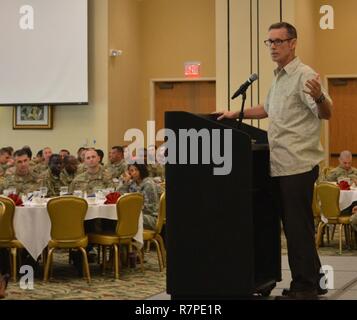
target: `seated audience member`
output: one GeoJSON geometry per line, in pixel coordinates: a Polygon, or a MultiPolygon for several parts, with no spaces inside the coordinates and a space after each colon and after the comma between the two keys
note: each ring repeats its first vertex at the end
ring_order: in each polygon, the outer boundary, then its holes
{"type": "Polygon", "coordinates": [[[69,156],[70,154],[69,150],[65,149],[61,149],[59,153],[60,157],[61,155],[62,160],[63,160],[65,156],[69,156]]]}
{"type": "Polygon", "coordinates": [[[70,185],[77,174],[77,168],[79,163],[76,157],[69,155],[70,156],[65,156],[63,160],[63,169],[60,175],[60,179],[62,183],[65,187],[70,185]]]}
{"type": "Polygon", "coordinates": [[[112,178],[120,178],[123,173],[127,170],[127,164],[124,158],[124,151],[123,147],[119,146],[114,146],[109,153],[109,162],[105,167],[105,168],[112,178]]]}
{"type": "Polygon", "coordinates": [[[104,154],[103,150],[99,149],[94,149],[96,150],[98,155],[100,159],[100,163],[99,161],[100,165],[102,165],[103,167],[104,163],[103,162],[104,154]]]}
{"type": "Polygon", "coordinates": [[[131,163],[132,157],[132,155],[130,151],[128,146],[126,145],[123,146],[124,159],[126,162],[127,163],[131,163]]]}
{"type": "Polygon", "coordinates": [[[326,180],[329,181],[334,182],[338,182],[339,178],[350,178],[351,180],[351,184],[353,181],[356,185],[357,183],[357,169],[353,167],[352,166],[352,155],[350,151],[342,151],[339,157],[339,166],[334,169],[326,176],[326,180]]]}
{"type": "Polygon", "coordinates": [[[155,146],[149,146],[148,148],[147,161],[148,162],[147,167],[149,172],[149,176],[155,179],[154,180],[154,181],[159,183],[164,181],[165,179],[165,171],[164,166],[160,160],[162,160],[162,156],[164,157],[165,148],[160,147],[157,151],[155,146]]]}
{"type": "Polygon", "coordinates": [[[63,164],[61,156],[58,154],[52,154],[49,159],[49,164],[48,162],[49,169],[44,174],[44,175],[41,180],[41,186],[43,187],[47,187],[47,196],[51,197],[58,196],[59,196],[60,192],[60,187],[65,185],[61,182],[60,176],[63,164]]]}
{"type": "MultiPolygon", "coordinates": [[[[88,195],[94,194],[96,190],[100,189],[104,189],[110,187],[114,187],[112,180],[109,174],[105,172],[104,168],[100,164],[100,157],[95,149],[87,149],[84,154],[84,163],[87,169],[84,173],[78,174],[73,180],[69,187],[69,192],[72,193],[76,190],[80,190],[88,195]]],[[[94,232],[97,233],[103,231],[102,223],[102,219],[95,219],[89,220],[84,223],[86,233],[90,233],[94,232]]],[[[87,249],[89,253],[92,257],[95,256],[92,246],[88,246],[87,249]]],[[[80,267],[79,271],[82,269],[80,267]]]]}
{"type": "Polygon", "coordinates": [[[77,151],[77,158],[79,162],[77,169],[77,174],[80,174],[86,171],[86,167],[84,161],[84,156],[87,149],[88,148],[82,147],[80,147],[77,151]]]}
{"type": "Polygon", "coordinates": [[[119,189],[120,193],[136,192],[140,192],[144,196],[143,217],[143,223],[145,229],[155,229],[158,213],[159,205],[159,201],[157,187],[154,181],[149,176],[146,164],[137,164],[135,163],[128,166],[128,171],[124,173],[123,178],[124,183],[119,189]]]}
{"type": "Polygon", "coordinates": [[[12,157],[13,156],[14,148],[10,146],[4,148],[7,149],[11,156],[12,157]]]}
{"type": "Polygon", "coordinates": [[[14,163],[13,159],[12,159],[10,151],[6,148],[1,148],[0,151],[0,176],[4,175],[8,168],[12,167],[14,163]]]}
{"type": "Polygon", "coordinates": [[[35,164],[39,164],[43,162],[44,160],[43,155],[43,151],[42,149],[38,151],[35,158],[34,157],[33,161],[35,164]]]}
{"type": "Polygon", "coordinates": [[[47,169],[48,171],[48,165],[50,156],[52,155],[52,151],[50,147],[45,147],[43,150],[43,156],[44,160],[43,162],[36,165],[33,169],[34,172],[40,176],[44,174],[47,169]]]}
{"type": "Polygon", "coordinates": [[[105,172],[103,168],[100,164],[100,157],[95,149],[89,149],[85,151],[84,158],[84,163],[87,168],[86,172],[77,175],[73,180],[69,188],[69,192],[73,193],[74,190],[80,190],[88,194],[94,194],[96,189],[104,189],[109,187],[113,187],[113,183],[111,178],[109,174],[105,172]]]}
{"type": "Polygon", "coordinates": [[[136,151],[136,153],[135,162],[141,164],[147,164],[147,149],[145,148],[138,148],[136,151]]]}
{"type": "Polygon", "coordinates": [[[38,177],[35,173],[30,170],[30,159],[28,155],[28,150],[19,149],[14,154],[15,167],[15,171],[13,175],[7,175],[0,185],[0,192],[3,193],[3,190],[12,187],[16,188],[17,194],[21,195],[24,194],[35,191],[39,186],[39,181],[38,177]]]}

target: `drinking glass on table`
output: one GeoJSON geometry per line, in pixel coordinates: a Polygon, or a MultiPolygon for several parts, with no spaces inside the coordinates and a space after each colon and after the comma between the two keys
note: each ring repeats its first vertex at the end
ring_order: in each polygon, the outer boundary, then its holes
{"type": "Polygon", "coordinates": [[[82,190],[74,190],[73,195],[81,198],[83,197],[83,193],[82,190]]]}
{"type": "Polygon", "coordinates": [[[68,186],[64,186],[60,187],[60,196],[62,196],[68,194],[68,186]]]}
{"type": "Polygon", "coordinates": [[[42,196],[40,191],[37,190],[33,192],[32,202],[35,204],[42,204],[42,196]]]}
{"type": "Polygon", "coordinates": [[[40,187],[39,189],[41,197],[41,198],[45,198],[48,192],[48,188],[46,187],[40,187]]]}
{"type": "Polygon", "coordinates": [[[15,188],[17,187],[9,187],[8,190],[9,194],[8,192],[8,195],[12,194],[16,194],[17,189],[15,188]]]}
{"type": "Polygon", "coordinates": [[[94,189],[95,193],[95,196],[97,201],[101,201],[105,199],[105,194],[104,196],[103,189],[101,188],[96,188],[94,189]]]}

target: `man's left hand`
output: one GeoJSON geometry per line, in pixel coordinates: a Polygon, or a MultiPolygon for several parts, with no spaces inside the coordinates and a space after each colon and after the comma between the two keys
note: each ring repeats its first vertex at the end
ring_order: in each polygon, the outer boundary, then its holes
{"type": "Polygon", "coordinates": [[[303,90],[304,93],[308,94],[315,100],[317,100],[322,94],[320,81],[320,77],[318,74],[314,79],[308,80],[306,81],[305,85],[310,91],[303,90]]]}

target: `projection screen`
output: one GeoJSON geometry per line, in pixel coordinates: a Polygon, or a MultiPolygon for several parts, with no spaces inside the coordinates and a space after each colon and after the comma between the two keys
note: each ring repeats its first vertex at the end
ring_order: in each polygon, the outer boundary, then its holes
{"type": "Polygon", "coordinates": [[[0,0],[0,105],[47,104],[83,104],[88,103],[88,58],[87,13],[87,0],[0,0]]]}

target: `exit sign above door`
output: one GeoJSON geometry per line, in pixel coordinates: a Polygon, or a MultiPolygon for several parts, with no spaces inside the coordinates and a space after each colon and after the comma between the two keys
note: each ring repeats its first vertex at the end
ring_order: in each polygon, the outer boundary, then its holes
{"type": "Polygon", "coordinates": [[[200,77],[200,69],[201,63],[199,62],[185,62],[184,67],[184,71],[185,77],[193,77],[195,78],[200,77]]]}

